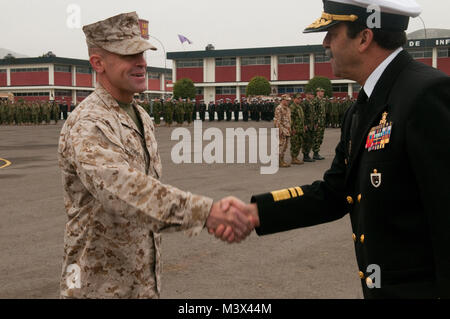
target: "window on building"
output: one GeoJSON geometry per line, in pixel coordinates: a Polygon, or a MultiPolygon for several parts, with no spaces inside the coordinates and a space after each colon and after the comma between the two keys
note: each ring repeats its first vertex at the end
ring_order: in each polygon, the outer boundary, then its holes
{"type": "Polygon", "coordinates": [[[236,64],[236,58],[234,57],[232,58],[216,58],[215,62],[216,64],[216,66],[235,66],[236,64]]]}
{"type": "Polygon", "coordinates": [[[82,74],[92,74],[92,69],[89,67],[77,67],[76,70],[77,73],[82,74]]]}
{"type": "Polygon", "coordinates": [[[251,65],[269,65],[271,64],[271,60],[270,56],[267,56],[263,57],[243,57],[241,60],[241,62],[242,66],[251,65]]]}
{"type": "Polygon", "coordinates": [[[172,73],[168,74],[167,73],[165,77],[166,81],[172,81],[172,73]]]}
{"type": "Polygon", "coordinates": [[[54,67],[54,71],[57,72],[63,72],[70,73],[71,71],[71,66],[61,65],[55,65],[54,67]]]}
{"type": "Polygon", "coordinates": [[[76,96],[79,97],[86,97],[92,93],[92,91],[80,90],[76,92],[76,96]]]}
{"type": "Polygon", "coordinates": [[[72,92],[69,90],[59,90],[55,91],[55,96],[72,96],[72,92]]]}
{"type": "Polygon", "coordinates": [[[8,71],[5,69],[0,69],[0,73],[5,73],[8,71]]]}
{"type": "Polygon", "coordinates": [[[48,68],[14,68],[16,69],[11,69],[12,74],[13,73],[26,72],[48,72],[48,68]]]}
{"type": "Polygon", "coordinates": [[[160,78],[160,74],[156,73],[149,72],[148,74],[148,78],[151,79],[158,79],[160,78]]]}
{"type": "Polygon", "coordinates": [[[438,57],[441,58],[450,57],[450,47],[448,48],[442,48],[438,49],[438,57]]]}
{"type": "Polygon", "coordinates": [[[347,93],[348,91],[348,84],[333,84],[332,87],[334,93],[347,93]]]}
{"type": "Polygon", "coordinates": [[[201,59],[198,59],[194,60],[178,60],[177,63],[177,68],[188,68],[203,67],[203,60],[201,59]]]}
{"type": "Polygon", "coordinates": [[[204,88],[200,87],[196,87],[196,95],[204,95],[204,88]]]}
{"type": "Polygon", "coordinates": [[[49,92],[26,92],[24,93],[15,93],[13,94],[17,97],[34,96],[49,96],[49,92]]]}
{"type": "Polygon", "coordinates": [[[408,49],[408,51],[414,59],[427,58],[432,58],[432,48],[425,48],[423,49],[408,49]]]}
{"type": "Polygon", "coordinates": [[[356,83],[354,84],[353,85],[353,92],[355,93],[359,93],[359,91],[360,93],[362,86],[356,83]]]}
{"type": "Polygon", "coordinates": [[[279,56],[278,59],[278,63],[281,64],[307,64],[310,62],[310,58],[309,54],[304,54],[306,55],[297,55],[279,56]]]}
{"type": "Polygon", "coordinates": [[[278,94],[288,94],[303,93],[304,91],[304,86],[302,85],[289,85],[285,86],[278,86],[278,94]]]}
{"type": "Polygon", "coordinates": [[[236,87],[216,87],[216,94],[221,95],[231,95],[236,94],[236,87]]]}
{"type": "Polygon", "coordinates": [[[324,63],[330,61],[330,58],[324,53],[317,53],[313,56],[315,56],[315,62],[318,63],[324,63]]]}

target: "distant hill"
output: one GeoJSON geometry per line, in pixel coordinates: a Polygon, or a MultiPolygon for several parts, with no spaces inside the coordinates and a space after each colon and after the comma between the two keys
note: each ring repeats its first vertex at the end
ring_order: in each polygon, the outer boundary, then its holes
{"type": "Polygon", "coordinates": [[[0,59],[2,59],[9,53],[11,53],[14,57],[19,58],[28,57],[28,56],[18,53],[15,52],[7,49],[1,48],[0,49],[0,59]]]}

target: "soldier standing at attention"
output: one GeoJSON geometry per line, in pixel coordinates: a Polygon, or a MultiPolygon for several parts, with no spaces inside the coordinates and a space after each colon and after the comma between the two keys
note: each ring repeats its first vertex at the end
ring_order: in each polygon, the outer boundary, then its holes
{"type": "Polygon", "coordinates": [[[315,162],[315,160],[309,156],[309,154],[313,146],[315,133],[317,125],[316,120],[316,113],[313,101],[314,97],[312,91],[306,91],[306,98],[303,100],[302,105],[304,111],[305,119],[305,131],[303,143],[302,147],[304,156],[304,162],[315,162]]]}
{"type": "Polygon", "coordinates": [[[213,101],[210,101],[208,106],[208,110],[209,120],[210,122],[214,121],[215,117],[215,106],[213,101]]]}
{"type": "Polygon", "coordinates": [[[300,165],[304,164],[304,161],[298,159],[298,156],[302,147],[304,131],[304,114],[303,110],[301,106],[301,94],[299,93],[294,96],[293,102],[290,106],[291,110],[291,127],[292,131],[291,142],[291,150],[290,148],[292,160],[291,164],[300,165]]]}
{"type": "Polygon", "coordinates": [[[326,105],[327,101],[324,97],[324,89],[320,88],[317,88],[316,93],[316,97],[314,100],[314,105],[316,110],[317,128],[315,132],[314,140],[313,145],[313,160],[323,160],[324,158],[319,153],[321,145],[323,141],[325,129],[326,113],[326,105]]]}
{"type": "Polygon", "coordinates": [[[291,133],[291,110],[289,107],[289,103],[291,100],[290,96],[286,94],[282,96],[282,100],[280,105],[276,107],[275,114],[275,127],[279,129],[279,167],[289,167],[291,166],[284,161],[284,156],[288,146],[291,133]]]}
{"type": "Polygon", "coordinates": [[[154,126],[147,112],[133,100],[134,94],[146,91],[145,73],[147,65],[143,51],[156,48],[141,37],[138,17],[135,12],[116,16],[84,27],[92,67],[97,73],[98,82],[95,91],[81,103],[64,124],[60,137],[58,152],[63,181],[65,205],[68,219],[65,232],[63,266],[60,285],[62,298],[159,298],[161,288],[161,232],[186,230],[189,235],[196,235],[206,226],[210,229],[216,227],[221,220],[233,226],[236,237],[241,238],[250,233],[253,222],[238,210],[223,212],[220,203],[213,203],[212,199],[186,192],[160,182],[162,167],[154,132],[154,126]]]}

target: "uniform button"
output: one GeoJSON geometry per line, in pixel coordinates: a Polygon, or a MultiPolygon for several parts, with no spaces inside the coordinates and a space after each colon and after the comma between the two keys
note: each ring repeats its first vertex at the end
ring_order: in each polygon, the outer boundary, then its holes
{"type": "Polygon", "coordinates": [[[368,288],[372,288],[373,286],[373,282],[371,278],[369,277],[367,277],[366,280],[366,284],[368,288]]]}
{"type": "Polygon", "coordinates": [[[365,278],[364,273],[360,271],[359,274],[360,279],[364,279],[365,278]]]}
{"type": "Polygon", "coordinates": [[[363,235],[365,234],[361,235],[360,240],[360,241],[363,245],[365,240],[365,235],[363,235]]]}
{"type": "Polygon", "coordinates": [[[359,194],[357,200],[358,198],[358,203],[360,203],[362,198],[362,196],[363,195],[359,194]]]}
{"type": "Polygon", "coordinates": [[[357,238],[357,237],[354,233],[352,236],[354,242],[356,242],[357,238]]]}
{"type": "Polygon", "coordinates": [[[350,196],[348,196],[347,199],[347,201],[350,205],[354,203],[353,198],[350,196]]]}

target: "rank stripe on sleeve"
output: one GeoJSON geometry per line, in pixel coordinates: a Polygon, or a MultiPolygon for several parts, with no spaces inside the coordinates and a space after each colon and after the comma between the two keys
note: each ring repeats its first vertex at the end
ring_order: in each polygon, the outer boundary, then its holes
{"type": "Polygon", "coordinates": [[[305,195],[300,187],[295,187],[293,188],[285,189],[271,192],[272,195],[275,202],[286,200],[293,198],[294,198],[305,195]]]}

